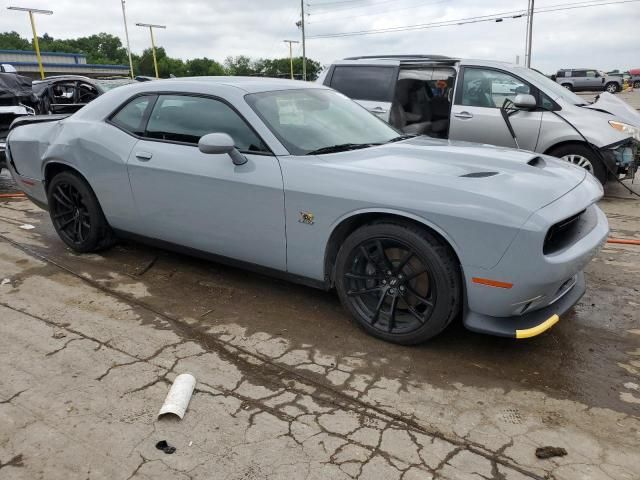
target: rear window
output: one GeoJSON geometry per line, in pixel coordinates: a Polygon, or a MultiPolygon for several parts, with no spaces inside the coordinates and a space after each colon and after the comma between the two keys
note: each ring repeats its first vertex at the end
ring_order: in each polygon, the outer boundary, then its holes
{"type": "Polygon", "coordinates": [[[396,69],[392,67],[358,66],[336,66],[331,79],[331,87],[339,91],[352,99],[391,102],[392,100],[393,88],[396,78],[396,69]]]}

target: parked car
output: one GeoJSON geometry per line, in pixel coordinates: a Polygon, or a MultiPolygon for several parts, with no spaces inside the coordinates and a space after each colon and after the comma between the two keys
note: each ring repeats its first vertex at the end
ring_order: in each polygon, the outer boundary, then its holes
{"type": "Polygon", "coordinates": [[[34,92],[38,97],[42,105],[41,109],[41,113],[57,114],[70,114],[75,112],[105,92],[105,89],[97,82],[87,77],[74,75],[62,75],[58,76],[52,76],[43,80],[33,81],[33,88],[34,92]]]}
{"type": "Polygon", "coordinates": [[[35,115],[34,105],[36,101],[31,88],[31,79],[14,73],[6,73],[0,72],[0,173],[6,166],[5,150],[6,148],[6,138],[8,134],[10,126],[15,119],[21,116],[31,115],[35,115]]]}
{"type": "Polygon", "coordinates": [[[630,69],[629,72],[630,78],[629,82],[633,85],[633,88],[637,88],[640,89],[640,68],[636,68],[638,69],[630,69]]]}
{"type": "Polygon", "coordinates": [[[558,157],[587,169],[604,184],[609,175],[627,175],[634,172],[640,133],[640,115],[624,102],[605,92],[592,104],[534,70],[508,63],[458,59],[434,55],[417,56],[386,56],[354,57],[335,62],[321,74],[318,82],[342,92],[403,132],[457,140],[463,140],[524,149],[558,157]],[[510,110],[508,114],[504,110],[505,100],[510,110]]]}
{"type": "Polygon", "coordinates": [[[439,334],[458,314],[471,330],[516,338],[532,337],[551,327],[585,292],[583,269],[608,237],[607,219],[596,203],[602,195],[602,186],[582,169],[548,156],[490,146],[403,135],[338,92],[315,84],[288,80],[232,77],[197,78],[146,82],[113,89],[67,119],[17,126],[8,136],[11,174],[30,199],[47,210],[61,239],[76,252],[92,252],[109,246],[115,236],[130,236],[279,275],[324,289],[335,287],[344,306],[368,333],[401,344],[418,343],[439,334]]]}
{"type": "Polygon", "coordinates": [[[594,69],[560,69],[555,76],[555,81],[564,87],[572,91],[606,91],[613,94],[622,90],[623,83],[621,75],[609,75],[601,71],[594,69]]]}

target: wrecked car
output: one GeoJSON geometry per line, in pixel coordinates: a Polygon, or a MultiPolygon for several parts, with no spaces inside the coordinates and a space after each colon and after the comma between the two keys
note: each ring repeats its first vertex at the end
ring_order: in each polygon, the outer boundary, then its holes
{"type": "Polygon", "coordinates": [[[5,148],[6,150],[6,139],[11,125],[14,120],[19,117],[29,115],[35,115],[36,111],[34,107],[38,102],[32,91],[31,85],[32,81],[30,78],[11,73],[0,72],[0,171],[6,167],[5,148]]]}
{"type": "Polygon", "coordinates": [[[343,304],[363,330],[381,339],[402,344],[420,343],[442,332],[457,317],[474,331],[515,338],[529,338],[550,329],[585,293],[584,268],[607,239],[609,223],[596,203],[604,193],[599,182],[583,168],[537,153],[403,134],[340,93],[317,84],[287,80],[241,77],[201,77],[139,83],[112,89],[70,117],[61,120],[38,117],[12,129],[8,138],[10,172],[32,202],[48,210],[61,241],[77,252],[94,252],[109,247],[117,237],[131,237],[325,289],[335,288],[343,304]]]}
{"type": "Polygon", "coordinates": [[[72,75],[62,75],[49,77],[43,80],[34,81],[32,86],[39,103],[39,112],[49,114],[70,114],[75,112],[102,94],[106,91],[101,84],[87,77],[72,75]]]}
{"type": "Polygon", "coordinates": [[[578,96],[535,70],[503,62],[466,60],[436,55],[390,56],[353,57],[334,62],[316,81],[340,91],[403,132],[517,148],[551,155],[584,168],[604,184],[608,178],[630,176],[635,173],[640,143],[640,112],[630,112],[627,103],[604,91],[593,104],[578,96]]]}

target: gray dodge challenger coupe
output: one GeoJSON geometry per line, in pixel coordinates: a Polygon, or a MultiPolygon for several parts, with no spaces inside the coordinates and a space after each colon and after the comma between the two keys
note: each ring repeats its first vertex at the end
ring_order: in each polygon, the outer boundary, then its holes
{"type": "Polygon", "coordinates": [[[608,222],[596,203],[603,193],[599,182],[583,169],[544,155],[483,145],[403,135],[343,95],[323,86],[286,80],[220,77],[144,82],[111,90],[65,120],[35,117],[12,129],[8,138],[8,163],[15,180],[36,204],[48,210],[59,237],[76,252],[92,252],[108,247],[116,237],[132,236],[221,261],[285,276],[295,281],[327,289],[335,287],[344,306],[369,334],[404,345],[422,342],[441,332],[458,314],[470,330],[515,338],[531,337],[549,329],[586,291],[583,270],[607,239],[608,222]]]}

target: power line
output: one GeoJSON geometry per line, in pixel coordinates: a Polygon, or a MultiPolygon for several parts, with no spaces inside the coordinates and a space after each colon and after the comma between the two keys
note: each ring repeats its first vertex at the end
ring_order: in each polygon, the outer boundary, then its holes
{"type": "MultiPolygon", "coordinates": [[[[527,16],[527,10],[515,10],[517,11],[504,12],[487,15],[420,24],[392,27],[381,29],[364,30],[351,32],[343,32],[328,34],[321,34],[307,37],[307,39],[332,38],[400,32],[435,28],[493,21],[503,21],[505,17],[516,18],[527,16]]],[[[640,1],[640,0],[619,0],[597,3],[592,3],[599,0],[593,0],[590,2],[578,2],[566,4],[552,5],[535,10],[535,13],[545,13],[583,8],[618,4],[635,3],[640,1]]]]}
{"type": "MultiPolygon", "coordinates": [[[[358,18],[374,16],[406,10],[411,9],[419,9],[425,7],[431,6],[435,4],[447,3],[451,0],[436,0],[431,2],[422,2],[418,4],[414,4],[404,7],[397,8],[380,11],[371,13],[359,14],[358,18]]],[[[335,21],[337,17],[332,17],[330,18],[310,21],[309,24],[317,24],[322,23],[331,22],[335,21]]]]}
{"type": "MultiPolygon", "coordinates": [[[[310,16],[312,15],[317,16],[330,14],[335,12],[342,11],[351,10],[365,7],[369,7],[393,3],[397,3],[399,0],[383,0],[381,1],[373,2],[369,2],[365,5],[346,6],[342,8],[334,8],[321,11],[315,14],[313,10],[307,14],[310,16]]],[[[306,4],[312,8],[318,4],[308,3],[306,4]]]]}

